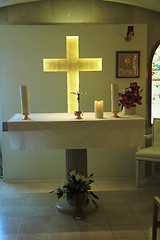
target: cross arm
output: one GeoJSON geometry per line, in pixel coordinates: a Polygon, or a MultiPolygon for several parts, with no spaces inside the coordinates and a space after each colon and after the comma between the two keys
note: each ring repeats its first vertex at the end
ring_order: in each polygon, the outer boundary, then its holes
{"type": "Polygon", "coordinates": [[[80,60],[79,58],[78,65],[79,71],[102,71],[102,58],[81,58],[80,60]]]}
{"type": "Polygon", "coordinates": [[[66,71],[67,69],[67,60],[65,59],[43,59],[43,71],[46,72],[53,72],[62,71],[66,71]]]}

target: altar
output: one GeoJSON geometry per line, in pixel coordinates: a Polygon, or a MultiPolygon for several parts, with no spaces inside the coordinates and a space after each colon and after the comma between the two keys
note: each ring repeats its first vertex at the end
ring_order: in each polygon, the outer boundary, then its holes
{"type": "Polygon", "coordinates": [[[22,120],[22,114],[16,114],[11,118],[7,121],[3,122],[3,132],[9,132],[9,137],[11,150],[12,149],[74,149],[101,148],[109,146],[130,146],[128,147],[137,146],[144,146],[144,131],[145,119],[138,115],[124,115],[120,113],[120,118],[112,118],[112,112],[104,112],[104,119],[95,119],[95,113],[84,113],[84,118],[80,120],[75,119],[74,115],[71,113],[34,113],[30,114],[31,120],[22,120]]]}
{"type": "Polygon", "coordinates": [[[92,148],[104,148],[109,146],[116,147],[124,147],[144,146],[145,119],[138,115],[124,115],[123,113],[119,113],[120,118],[112,118],[112,112],[105,112],[103,119],[95,119],[95,113],[91,112],[86,112],[83,119],[76,119],[72,113],[34,113],[30,114],[31,120],[22,120],[22,114],[16,114],[7,121],[3,122],[3,131],[8,132],[10,145],[11,149],[58,149],[66,149],[66,171],[75,169],[85,175],[87,175],[87,149],[92,148]]]}

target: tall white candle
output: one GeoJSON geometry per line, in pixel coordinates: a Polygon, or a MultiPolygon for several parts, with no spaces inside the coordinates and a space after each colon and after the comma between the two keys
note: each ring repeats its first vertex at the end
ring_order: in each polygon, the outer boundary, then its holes
{"type": "Polygon", "coordinates": [[[95,113],[95,117],[98,118],[103,118],[103,100],[99,101],[95,101],[94,105],[95,113]]]}
{"type": "Polygon", "coordinates": [[[118,84],[111,84],[111,111],[113,112],[117,112],[118,114],[119,110],[119,93],[118,84]]]}
{"type": "Polygon", "coordinates": [[[20,88],[20,92],[21,106],[21,110],[23,114],[30,114],[30,111],[29,98],[28,86],[26,85],[21,85],[20,88]]]}

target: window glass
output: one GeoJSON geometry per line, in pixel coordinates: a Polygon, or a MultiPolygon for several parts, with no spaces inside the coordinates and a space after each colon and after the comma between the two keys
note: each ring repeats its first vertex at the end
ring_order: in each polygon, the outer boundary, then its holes
{"type": "Polygon", "coordinates": [[[153,123],[153,118],[160,118],[160,45],[159,45],[155,52],[154,57],[153,55],[152,66],[152,86],[151,103],[151,123],[153,123]]]}

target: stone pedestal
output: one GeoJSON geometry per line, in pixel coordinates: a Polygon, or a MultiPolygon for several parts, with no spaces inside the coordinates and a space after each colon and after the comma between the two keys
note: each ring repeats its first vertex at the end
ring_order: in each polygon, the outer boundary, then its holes
{"type": "Polygon", "coordinates": [[[67,179],[68,177],[68,172],[69,172],[73,170],[78,171],[78,172],[86,177],[87,177],[87,149],[66,149],[66,169],[67,179]]]}

